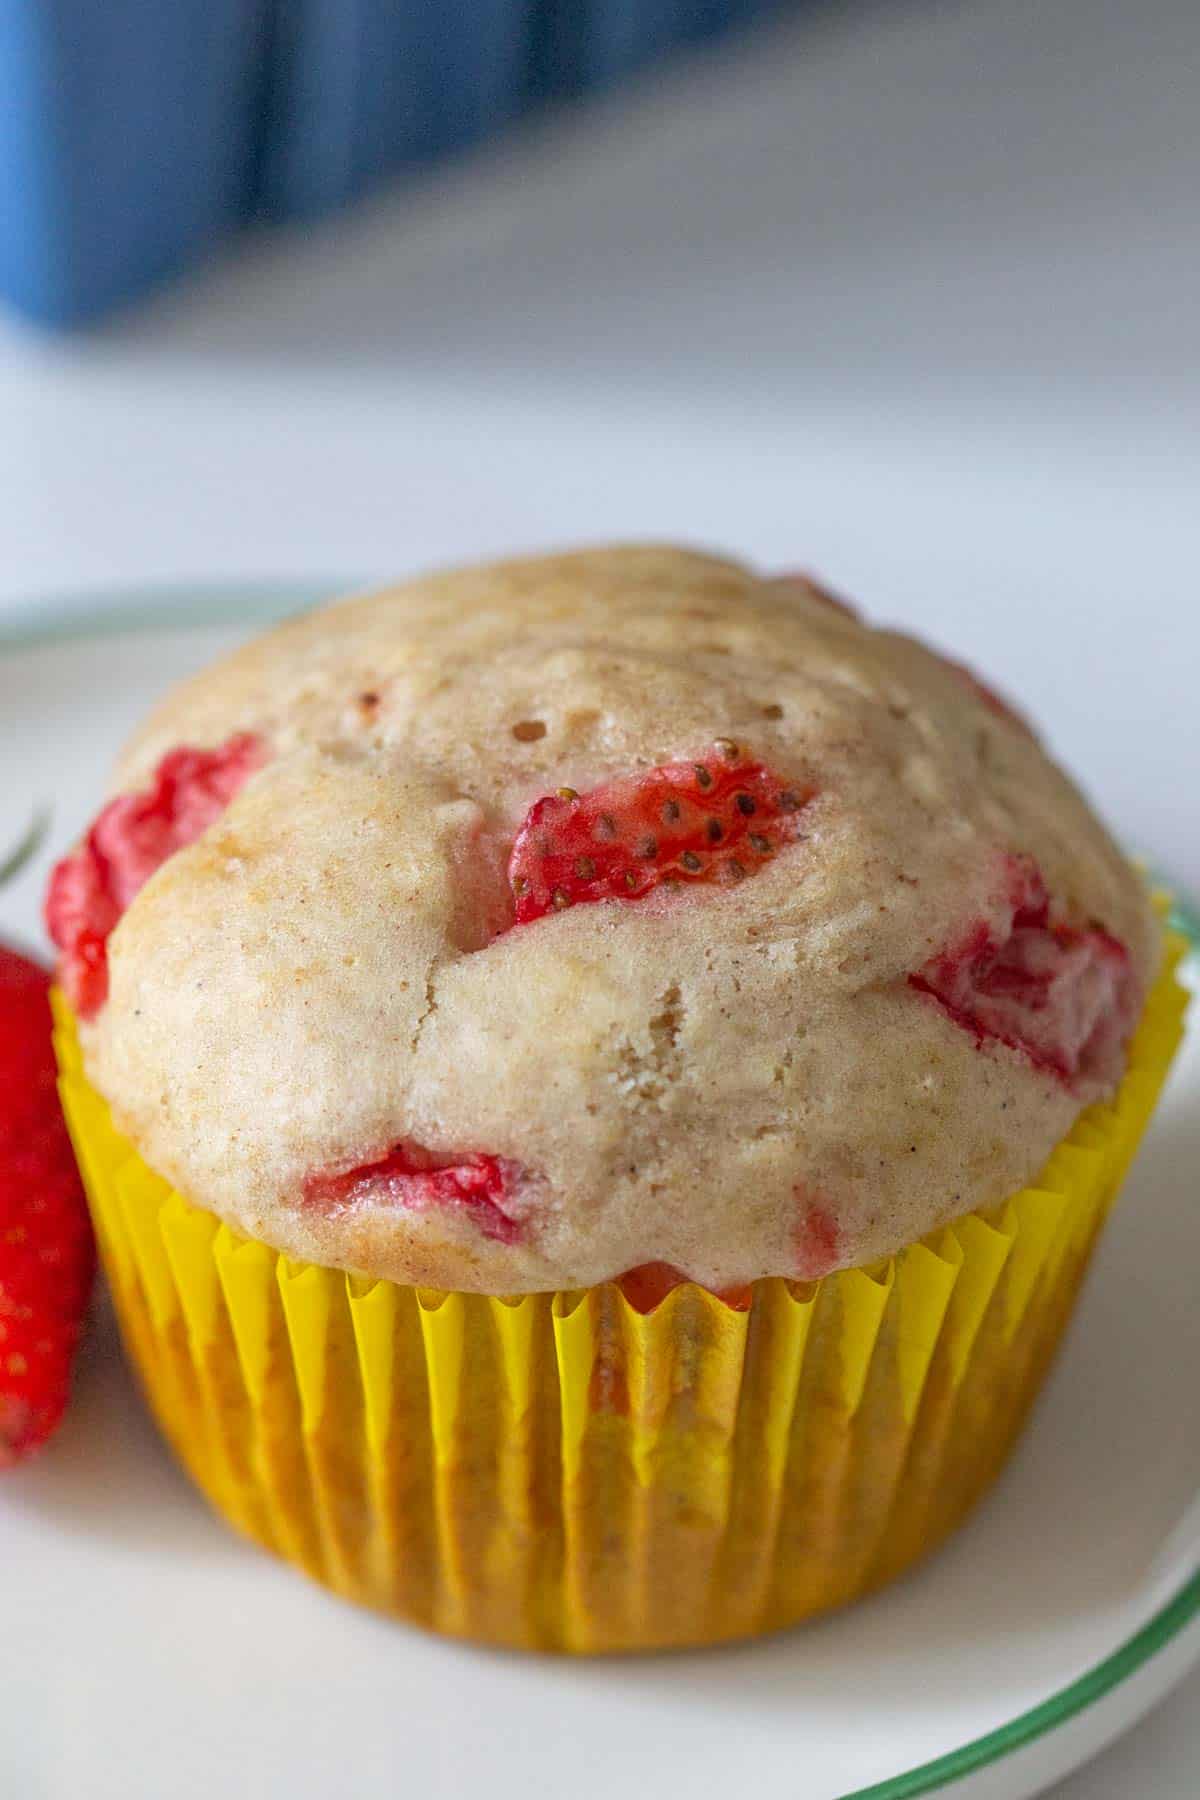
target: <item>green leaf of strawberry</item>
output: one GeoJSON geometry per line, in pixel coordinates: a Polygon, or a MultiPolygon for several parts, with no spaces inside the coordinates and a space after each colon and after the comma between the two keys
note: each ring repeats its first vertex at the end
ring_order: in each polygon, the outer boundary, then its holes
{"type": "Polygon", "coordinates": [[[43,806],[36,810],[25,832],[12,849],[0,859],[0,887],[4,885],[15,877],[36,854],[43,842],[49,827],[51,814],[48,807],[43,806]]]}

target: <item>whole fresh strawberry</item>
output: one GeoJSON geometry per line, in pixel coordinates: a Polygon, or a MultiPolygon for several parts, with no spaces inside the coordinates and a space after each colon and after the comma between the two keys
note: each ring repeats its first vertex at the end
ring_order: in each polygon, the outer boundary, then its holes
{"type": "Polygon", "coordinates": [[[0,943],[0,1471],[37,1449],[57,1428],[68,1398],[72,1363],[95,1271],[93,1238],[74,1157],[58,1101],[45,970],[0,943]]]}

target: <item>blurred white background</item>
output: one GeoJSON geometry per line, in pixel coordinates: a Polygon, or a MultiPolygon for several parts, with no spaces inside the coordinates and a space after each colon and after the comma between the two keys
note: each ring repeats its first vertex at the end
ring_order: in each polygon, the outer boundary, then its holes
{"type": "MultiPolygon", "coordinates": [[[[748,40],[723,60],[701,58],[373,203],[312,236],[267,239],[96,335],[57,342],[0,326],[0,609],[24,610],[70,590],[235,576],[363,579],[506,550],[613,537],[680,537],[729,547],[770,565],[810,565],[879,616],[923,629],[1017,693],[1127,837],[1200,891],[1200,735],[1195,726],[1200,671],[1200,105],[1200,9],[1193,0],[868,0],[823,8],[748,40]]],[[[1200,1677],[1060,1794],[1060,1800],[1182,1799],[1200,1784],[1200,1677]]]]}

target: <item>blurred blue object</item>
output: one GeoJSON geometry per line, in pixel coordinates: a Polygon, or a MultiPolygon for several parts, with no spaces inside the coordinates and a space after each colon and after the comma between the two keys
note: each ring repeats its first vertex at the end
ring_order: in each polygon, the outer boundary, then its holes
{"type": "Polygon", "coordinates": [[[637,0],[603,0],[589,8],[585,38],[586,78],[602,82],[628,74],[677,42],[684,42],[702,37],[732,22],[737,15],[763,9],[731,0],[637,0]]]}
{"type": "Polygon", "coordinates": [[[285,13],[285,38],[277,44],[262,192],[266,212],[303,217],[342,203],[388,172],[478,140],[538,102],[579,94],[625,76],[670,48],[714,35],[728,25],[772,9],[779,0],[406,0],[294,0],[285,13]]]}
{"type": "Polygon", "coordinates": [[[295,0],[283,1],[270,81],[261,189],[262,207],[269,213],[304,216],[343,203],[392,170],[473,142],[514,117],[532,97],[527,88],[537,0],[295,0]]]}
{"type": "Polygon", "coordinates": [[[581,93],[624,76],[677,44],[695,42],[778,4],[778,0],[0,0],[0,295],[41,323],[85,323],[187,265],[251,216],[307,217],[342,204],[395,170],[476,142],[539,102],[581,93]]]}
{"type": "Polygon", "coordinates": [[[209,248],[246,212],[268,7],[274,0],[0,0],[0,292],[32,317],[54,324],[79,323],[129,298],[209,248]]]}

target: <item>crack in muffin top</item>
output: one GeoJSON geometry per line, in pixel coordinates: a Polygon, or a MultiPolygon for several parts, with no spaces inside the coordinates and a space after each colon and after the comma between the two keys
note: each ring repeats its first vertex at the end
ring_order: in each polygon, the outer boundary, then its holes
{"type": "Polygon", "coordinates": [[[400,1281],[498,1294],[589,1285],[649,1265],[728,1291],[767,1274],[807,1278],[873,1260],[1028,1183],[1087,1102],[1113,1089],[1158,957],[1158,931],[1140,878],[1022,720],[978,678],[902,634],[871,629],[815,582],[761,578],[735,562],[667,547],[630,547],[472,567],[340,602],[277,628],[166,696],[120,759],[112,803],[51,890],[51,927],[69,955],[101,893],[105,984],[90,979],[81,1030],[87,1071],[142,1156],[194,1202],[289,1255],[400,1281]],[[182,785],[194,768],[209,782],[201,804],[182,785]]]}

